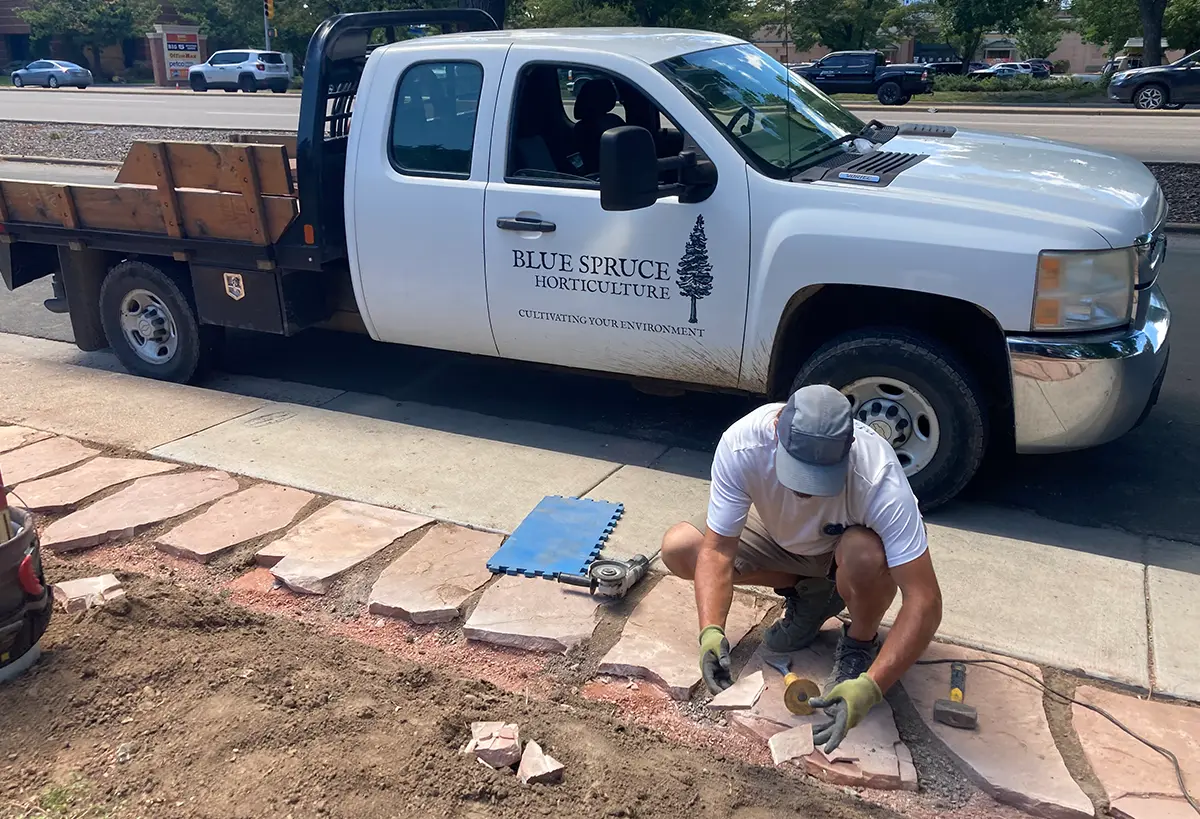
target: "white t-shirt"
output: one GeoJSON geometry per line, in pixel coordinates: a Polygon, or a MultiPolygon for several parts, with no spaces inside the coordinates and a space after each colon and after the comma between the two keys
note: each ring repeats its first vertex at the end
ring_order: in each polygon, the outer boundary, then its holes
{"type": "Polygon", "coordinates": [[[752,504],[770,536],[783,549],[797,555],[822,555],[834,550],[839,534],[824,531],[831,525],[861,525],[872,529],[883,541],[888,567],[900,566],[921,556],[928,548],[924,526],[915,497],[890,443],[859,421],[854,422],[855,438],[849,455],[850,463],[845,492],[835,497],[800,498],[777,480],[775,467],[777,415],[784,404],[770,404],[757,409],[735,423],[724,433],[714,456],[707,525],[710,530],[727,537],[740,537],[752,504]]]}

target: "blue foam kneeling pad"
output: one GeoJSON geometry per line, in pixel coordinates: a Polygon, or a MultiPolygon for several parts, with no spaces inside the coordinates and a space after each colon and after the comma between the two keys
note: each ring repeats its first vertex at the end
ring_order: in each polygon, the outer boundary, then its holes
{"type": "Polygon", "coordinates": [[[490,572],[554,579],[561,573],[574,574],[583,573],[600,552],[623,512],[623,504],[601,501],[548,495],[533,509],[486,564],[490,572]]]}

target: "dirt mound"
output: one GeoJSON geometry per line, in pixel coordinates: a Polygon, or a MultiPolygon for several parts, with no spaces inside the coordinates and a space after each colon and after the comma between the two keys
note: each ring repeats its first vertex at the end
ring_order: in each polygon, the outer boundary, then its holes
{"type": "Polygon", "coordinates": [[[0,816],[309,817],[462,817],[611,816],[692,819],[696,817],[883,817],[895,814],[805,783],[800,778],[679,746],[644,728],[627,726],[609,715],[604,706],[579,699],[566,703],[530,701],[478,680],[455,679],[348,640],[320,636],[300,624],[234,607],[219,596],[132,577],[126,600],[71,617],[58,613],[44,641],[46,654],[29,675],[0,690],[0,765],[6,765],[0,787],[0,816]],[[522,786],[511,773],[494,772],[459,752],[475,719],[519,722],[523,739],[534,739],[568,767],[562,785],[522,786]]]}

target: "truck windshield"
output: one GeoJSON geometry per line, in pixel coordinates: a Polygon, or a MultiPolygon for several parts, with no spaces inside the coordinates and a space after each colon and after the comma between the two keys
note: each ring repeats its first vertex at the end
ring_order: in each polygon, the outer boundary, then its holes
{"type": "Polygon", "coordinates": [[[798,160],[836,141],[861,132],[865,126],[862,121],[768,55],[750,44],[712,49],[671,58],[659,64],[659,68],[679,85],[743,150],[747,157],[765,173],[781,177],[794,169],[798,160]]]}

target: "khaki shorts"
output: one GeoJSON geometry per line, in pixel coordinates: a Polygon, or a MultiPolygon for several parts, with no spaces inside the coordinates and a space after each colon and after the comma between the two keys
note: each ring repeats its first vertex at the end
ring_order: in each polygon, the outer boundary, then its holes
{"type": "MultiPolygon", "coordinates": [[[[787,551],[776,543],[767,532],[764,524],[752,506],[740,539],[738,552],[734,566],[736,574],[743,575],[758,571],[780,572],[801,577],[823,577],[834,578],[836,569],[833,551],[818,555],[797,555],[787,551]]],[[[698,514],[688,521],[703,534],[707,531],[706,514],[698,514]]]]}

